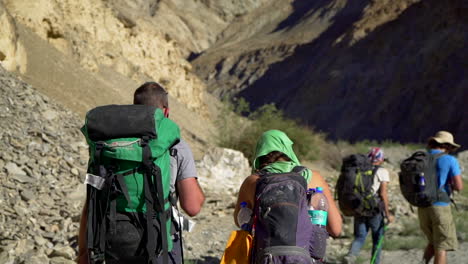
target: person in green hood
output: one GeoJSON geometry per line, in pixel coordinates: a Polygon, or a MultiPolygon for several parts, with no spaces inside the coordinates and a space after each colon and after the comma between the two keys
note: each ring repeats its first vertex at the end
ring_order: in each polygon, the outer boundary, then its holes
{"type": "MultiPolygon", "coordinates": [[[[249,208],[254,208],[255,198],[256,184],[260,177],[259,172],[264,171],[271,173],[282,173],[291,172],[293,168],[301,165],[292,148],[293,144],[292,140],[283,132],[279,130],[268,130],[262,134],[257,143],[253,164],[253,173],[245,179],[240,188],[237,202],[234,213],[234,220],[237,226],[240,226],[237,222],[237,215],[239,211],[241,202],[246,202],[249,208]]],[[[333,237],[337,237],[341,233],[342,223],[341,216],[332,196],[329,186],[319,172],[306,169],[301,173],[307,182],[309,188],[323,187],[323,192],[327,198],[329,205],[327,228],[328,233],[333,237]]]]}

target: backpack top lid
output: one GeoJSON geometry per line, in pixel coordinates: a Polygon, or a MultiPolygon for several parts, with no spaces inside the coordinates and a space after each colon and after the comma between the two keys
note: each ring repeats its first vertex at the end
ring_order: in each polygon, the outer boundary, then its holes
{"type": "Polygon", "coordinates": [[[155,139],[157,136],[155,120],[154,116],[157,108],[152,106],[140,105],[108,105],[97,107],[89,111],[86,116],[86,125],[88,138],[93,141],[102,141],[119,138],[140,137],[146,136],[150,139],[155,139]]]}
{"type": "MultiPolygon", "coordinates": [[[[266,155],[274,151],[278,151],[283,153],[290,158],[291,161],[281,161],[273,163],[261,169],[271,173],[284,173],[291,172],[295,167],[300,166],[300,163],[292,148],[293,142],[285,133],[279,130],[268,130],[262,134],[256,145],[256,149],[254,157],[253,166],[253,171],[256,172],[260,169],[259,157],[266,155]]],[[[307,183],[311,181],[312,173],[309,169],[306,169],[300,174],[306,179],[307,183]]]]}
{"type": "Polygon", "coordinates": [[[135,161],[142,161],[142,150],[140,142],[143,137],[147,137],[151,150],[152,157],[155,158],[161,155],[168,149],[177,143],[180,138],[180,130],[177,124],[165,117],[161,109],[155,107],[143,105],[107,105],[94,108],[87,113],[85,124],[81,129],[90,147],[91,156],[95,147],[98,142],[103,142],[105,146],[103,156],[116,159],[135,161]]]}

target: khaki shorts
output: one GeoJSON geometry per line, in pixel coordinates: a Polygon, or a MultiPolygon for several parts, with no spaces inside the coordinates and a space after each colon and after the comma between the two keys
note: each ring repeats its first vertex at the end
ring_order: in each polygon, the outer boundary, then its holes
{"type": "Polygon", "coordinates": [[[456,230],[452,215],[450,206],[432,206],[425,208],[418,208],[418,214],[420,226],[423,232],[429,240],[429,243],[433,245],[435,250],[443,250],[447,251],[456,250],[458,247],[458,243],[456,235],[456,230]]]}

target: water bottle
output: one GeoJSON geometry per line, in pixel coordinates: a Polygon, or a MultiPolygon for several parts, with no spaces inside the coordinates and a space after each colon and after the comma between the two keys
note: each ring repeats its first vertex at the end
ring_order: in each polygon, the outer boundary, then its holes
{"type": "Polygon", "coordinates": [[[421,172],[418,177],[418,187],[420,192],[423,192],[425,188],[426,183],[425,179],[424,172],[421,172]]]}
{"type": "Polygon", "coordinates": [[[240,209],[237,216],[237,221],[242,230],[250,231],[251,225],[250,221],[251,221],[253,211],[249,208],[247,206],[247,202],[241,202],[240,207],[240,209]]]}
{"type": "Polygon", "coordinates": [[[308,210],[311,220],[311,221],[314,225],[318,225],[324,227],[326,227],[327,223],[328,209],[328,202],[326,197],[323,192],[323,188],[318,186],[315,190],[315,192],[311,197],[309,205],[309,212],[308,210]]]}
{"type": "Polygon", "coordinates": [[[309,204],[308,212],[312,223],[312,227],[313,239],[311,242],[311,247],[309,250],[310,255],[314,258],[319,259],[323,258],[326,254],[327,240],[329,235],[326,229],[328,213],[328,207],[329,207],[327,199],[323,192],[323,187],[317,187],[311,197],[309,204]]]}

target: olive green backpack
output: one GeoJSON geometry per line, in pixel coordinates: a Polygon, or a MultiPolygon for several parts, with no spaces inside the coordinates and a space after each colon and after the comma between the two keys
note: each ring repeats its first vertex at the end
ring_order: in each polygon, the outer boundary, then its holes
{"type": "Polygon", "coordinates": [[[121,212],[128,214],[142,215],[152,221],[145,221],[142,225],[144,238],[140,246],[149,264],[161,253],[166,264],[168,252],[172,249],[171,228],[170,177],[170,148],[179,142],[180,134],[179,128],[172,120],[165,118],[161,109],[149,106],[139,105],[107,105],[94,108],[87,113],[85,124],[81,130],[84,135],[89,146],[89,155],[88,172],[86,176],[87,190],[87,245],[90,263],[102,263],[106,257],[106,235],[116,233],[116,215],[121,212]]]}

